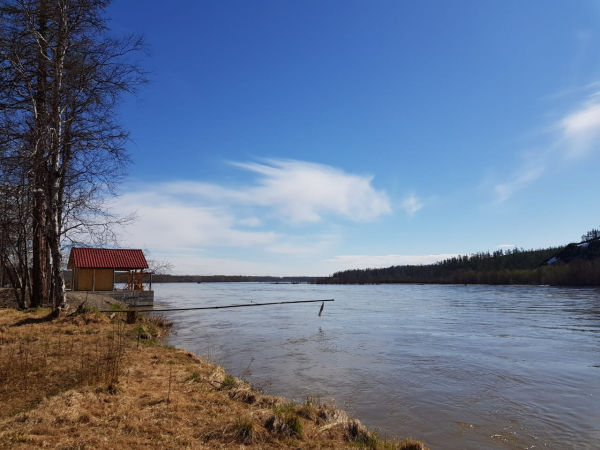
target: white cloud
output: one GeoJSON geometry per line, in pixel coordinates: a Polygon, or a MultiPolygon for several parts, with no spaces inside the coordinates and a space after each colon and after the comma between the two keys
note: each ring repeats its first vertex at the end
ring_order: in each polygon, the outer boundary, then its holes
{"type": "Polygon", "coordinates": [[[565,143],[565,153],[567,157],[573,158],[583,156],[589,152],[594,145],[598,143],[598,139],[600,136],[600,103],[592,102],[584,105],[580,108],[562,119],[559,124],[565,143]]]}
{"type": "Polygon", "coordinates": [[[262,223],[260,219],[256,217],[246,217],[248,218],[239,219],[237,223],[242,226],[251,227],[257,227],[261,225],[262,223]]]}
{"type": "MultiPolygon", "coordinates": [[[[258,262],[255,270],[251,270],[252,264],[244,259],[213,258],[215,254],[254,255],[253,259],[280,259],[286,255],[303,258],[328,253],[339,239],[337,234],[323,234],[323,224],[319,233],[313,225],[332,215],[355,221],[369,221],[392,211],[386,193],[375,189],[371,186],[372,177],[350,174],[330,166],[290,160],[267,160],[264,164],[248,163],[231,163],[253,174],[253,181],[231,186],[187,180],[128,187],[128,193],[115,200],[112,206],[113,212],[121,214],[136,210],[139,220],[128,227],[121,237],[122,245],[147,249],[174,263],[176,273],[277,273],[287,268],[258,262]],[[289,222],[296,224],[310,223],[310,234],[303,233],[302,228],[295,226],[284,232],[280,231],[289,222]]],[[[290,267],[299,264],[290,260],[290,267]]],[[[309,270],[318,270],[311,265],[309,270]]]]}
{"type": "Polygon", "coordinates": [[[246,163],[233,163],[239,167],[261,175],[257,186],[252,187],[249,192],[253,202],[259,205],[275,207],[282,215],[293,222],[315,222],[321,220],[321,215],[329,213],[339,215],[355,221],[370,221],[383,214],[390,213],[391,209],[387,195],[382,191],[375,190],[371,185],[372,177],[348,174],[339,169],[319,164],[290,160],[267,160],[268,164],[246,163]]]}
{"type": "Polygon", "coordinates": [[[271,231],[253,231],[239,230],[235,228],[236,218],[221,208],[199,206],[182,203],[172,196],[164,195],[150,192],[131,192],[117,199],[112,208],[117,213],[125,213],[136,207],[139,220],[128,228],[122,239],[128,245],[134,247],[146,247],[159,250],[193,248],[209,246],[236,247],[246,247],[271,244],[277,240],[279,236],[271,231]]]}
{"type": "Polygon", "coordinates": [[[500,244],[502,245],[498,245],[497,248],[502,249],[506,249],[515,248],[516,246],[512,244],[500,244]]]}
{"type": "Polygon", "coordinates": [[[295,272],[291,274],[283,267],[273,264],[234,258],[222,258],[208,257],[196,252],[190,252],[182,251],[180,252],[166,252],[156,253],[158,257],[172,261],[174,265],[173,273],[191,275],[264,275],[280,276],[291,275],[295,275],[295,272]]]}
{"type": "MultiPolygon", "coordinates": [[[[521,168],[514,171],[507,181],[495,185],[494,190],[497,202],[504,202],[513,196],[516,192],[525,188],[545,174],[555,171],[564,170],[562,166],[567,162],[576,160],[587,155],[593,150],[600,147],[600,91],[596,91],[576,108],[558,120],[551,126],[546,129],[546,138],[551,139],[544,145],[540,145],[541,150],[525,152],[520,155],[524,161],[520,164],[521,168]]],[[[597,82],[585,87],[588,89],[593,86],[597,87],[597,82]]]]}
{"type": "MultiPolygon", "coordinates": [[[[261,163],[230,163],[251,175],[251,180],[228,185],[191,180],[180,180],[156,184],[140,184],[128,187],[126,194],[116,199],[112,206],[113,213],[122,214],[136,210],[139,220],[128,227],[121,235],[122,246],[150,249],[157,257],[173,262],[175,273],[202,274],[264,274],[281,275],[300,274],[309,275],[326,274],[331,265],[322,261],[340,242],[342,225],[325,220],[334,217],[360,222],[371,221],[392,211],[388,197],[384,191],[372,187],[372,176],[350,174],[339,169],[324,165],[292,160],[266,160],[261,163]]],[[[422,206],[413,195],[413,203],[406,205],[408,214],[412,214],[422,206]]]]}
{"type": "Polygon", "coordinates": [[[339,236],[335,235],[318,235],[314,236],[287,237],[279,242],[269,246],[266,249],[267,252],[278,254],[285,254],[297,256],[304,256],[322,254],[331,250],[332,247],[339,242],[339,236]]]}
{"type": "Polygon", "coordinates": [[[385,192],[376,190],[370,185],[373,177],[350,174],[330,166],[293,160],[266,159],[266,164],[233,162],[232,165],[253,172],[258,175],[256,183],[236,188],[226,187],[214,184],[189,181],[166,183],[161,186],[161,191],[189,199],[198,198],[231,204],[270,208],[281,219],[296,223],[320,221],[324,215],[330,214],[341,216],[354,221],[371,221],[384,214],[391,213],[390,202],[385,192]]]}
{"type": "Polygon", "coordinates": [[[414,194],[412,194],[405,199],[401,206],[404,211],[410,216],[412,216],[418,211],[423,208],[423,204],[419,200],[414,194]]]}
{"type": "Polygon", "coordinates": [[[260,175],[256,183],[235,188],[194,181],[177,181],[131,188],[127,194],[117,199],[114,205],[115,212],[126,212],[136,207],[140,220],[130,228],[125,240],[131,245],[138,246],[146,245],[155,248],[168,248],[244,246],[268,246],[270,252],[295,254],[316,252],[318,247],[292,243],[282,243],[282,236],[272,231],[247,230],[265,226],[264,219],[278,218],[285,221],[300,222],[318,222],[324,214],[336,215],[359,221],[372,220],[391,211],[388,198],[384,192],[375,190],[371,185],[372,178],[350,174],[328,166],[298,161],[284,160],[269,160],[269,165],[250,163],[232,163],[237,166],[251,171],[260,175]]]}
{"type": "MultiPolygon", "coordinates": [[[[524,152],[520,155],[523,161],[507,180],[494,186],[497,202],[504,202],[513,196],[516,192],[525,188],[533,182],[546,174],[562,170],[565,163],[572,162],[584,157],[595,149],[600,147],[600,91],[596,90],[575,108],[545,129],[544,137],[547,141],[536,151],[524,152]]],[[[588,92],[592,89],[598,89],[599,82],[594,82],[580,89],[588,92]]],[[[568,93],[579,91],[570,89],[568,93]]]]}
{"type": "Polygon", "coordinates": [[[512,179],[504,183],[498,184],[494,187],[498,202],[503,202],[507,200],[517,191],[525,187],[538,178],[544,173],[545,167],[541,165],[539,166],[532,166],[526,169],[520,171],[515,174],[512,179]]]}
{"type": "Polygon", "coordinates": [[[449,258],[457,256],[457,254],[440,254],[436,255],[384,255],[380,256],[374,255],[340,255],[324,261],[336,266],[335,270],[358,269],[384,267],[388,267],[398,265],[408,265],[431,264],[449,258]]]}
{"type": "Polygon", "coordinates": [[[308,246],[300,245],[296,245],[284,242],[278,244],[267,247],[266,250],[271,253],[292,255],[297,256],[315,255],[323,250],[322,246],[318,245],[312,245],[308,246]]]}

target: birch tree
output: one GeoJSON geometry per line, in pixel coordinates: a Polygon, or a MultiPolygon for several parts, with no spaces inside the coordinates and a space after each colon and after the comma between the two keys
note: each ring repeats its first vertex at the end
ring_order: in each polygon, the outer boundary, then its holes
{"type": "Polygon", "coordinates": [[[4,111],[3,132],[18,148],[33,196],[32,221],[34,239],[32,244],[33,276],[32,303],[41,301],[36,286],[41,285],[41,290],[48,292],[54,307],[60,309],[66,306],[61,245],[68,233],[97,231],[107,225],[111,216],[103,207],[104,199],[115,194],[116,186],[125,174],[129,158],[125,150],[128,134],[117,121],[117,108],[124,94],[133,93],[148,80],[133,55],[145,50],[143,38],[137,34],[117,38],[110,35],[104,12],[110,0],[0,0],[0,56],[3,60],[0,70],[0,108],[4,111]],[[48,275],[49,285],[44,285],[44,273],[48,275]]]}
{"type": "Polygon", "coordinates": [[[31,292],[30,260],[32,236],[31,217],[31,196],[25,179],[25,175],[21,168],[4,148],[0,158],[2,158],[1,170],[0,199],[0,265],[2,285],[10,284],[19,308],[25,308],[31,292]]]}

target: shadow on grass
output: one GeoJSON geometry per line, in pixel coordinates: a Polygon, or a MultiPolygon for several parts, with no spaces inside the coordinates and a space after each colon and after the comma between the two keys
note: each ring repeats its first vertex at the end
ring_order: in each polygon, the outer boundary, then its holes
{"type": "Polygon", "coordinates": [[[45,323],[50,322],[57,318],[55,312],[50,312],[50,313],[41,317],[29,317],[21,320],[13,324],[12,327],[17,327],[25,325],[45,323]]]}

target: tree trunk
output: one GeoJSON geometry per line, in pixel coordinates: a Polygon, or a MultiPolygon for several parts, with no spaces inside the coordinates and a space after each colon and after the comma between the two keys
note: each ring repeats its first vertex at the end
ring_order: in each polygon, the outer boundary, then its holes
{"type": "Polygon", "coordinates": [[[43,193],[35,193],[36,200],[34,205],[33,218],[34,225],[32,252],[32,280],[31,307],[38,307],[48,304],[49,280],[49,257],[48,246],[45,234],[46,222],[46,215],[44,205],[43,193]]]}
{"type": "Polygon", "coordinates": [[[49,215],[46,229],[52,260],[52,282],[53,306],[55,311],[66,310],[66,292],[62,268],[62,255],[60,245],[62,210],[62,202],[60,193],[62,182],[61,162],[63,141],[63,111],[61,103],[61,93],[63,78],[64,63],[68,42],[67,38],[68,24],[66,12],[64,9],[59,17],[58,24],[57,44],[53,56],[52,104],[50,122],[50,166],[48,171],[47,188],[47,197],[49,204],[49,215]]]}
{"type": "Polygon", "coordinates": [[[48,246],[45,233],[46,223],[46,204],[44,192],[45,180],[45,154],[48,141],[47,118],[47,111],[48,47],[45,39],[48,33],[47,4],[46,0],[40,0],[38,8],[38,34],[43,38],[39,40],[39,51],[37,59],[37,82],[34,100],[35,126],[32,145],[34,150],[33,161],[33,180],[34,194],[33,217],[32,278],[31,307],[37,307],[48,304],[50,266],[48,246]]]}
{"type": "MultiPolygon", "coordinates": [[[[52,266],[53,286],[53,307],[55,311],[65,310],[67,308],[65,283],[62,268],[62,254],[60,250],[60,242],[58,238],[56,241],[51,243],[52,260],[53,262],[52,266]]],[[[58,232],[57,237],[60,237],[60,232],[58,232]]]]}

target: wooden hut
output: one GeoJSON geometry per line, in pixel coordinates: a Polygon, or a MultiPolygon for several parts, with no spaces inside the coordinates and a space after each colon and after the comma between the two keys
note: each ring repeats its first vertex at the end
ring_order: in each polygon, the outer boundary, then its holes
{"type": "Polygon", "coordinates": [[[144,274],[143,270],[149,267],[142,250],[136,249],[111,249],[89,248],[72,248],[70,254],[67,268],[72,270],[72,291],[113,291],[115,284],[115,272],[128,272],[128,290],[144,290],[141,281],[144,274]]]}

